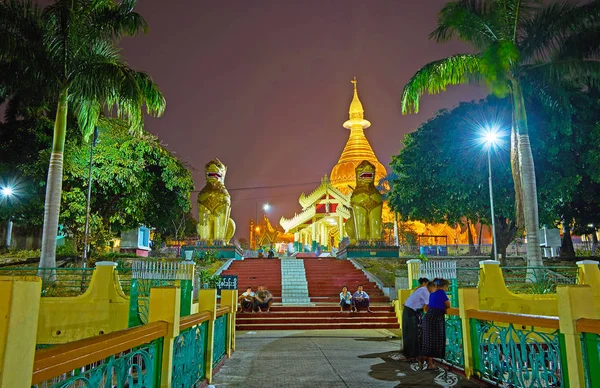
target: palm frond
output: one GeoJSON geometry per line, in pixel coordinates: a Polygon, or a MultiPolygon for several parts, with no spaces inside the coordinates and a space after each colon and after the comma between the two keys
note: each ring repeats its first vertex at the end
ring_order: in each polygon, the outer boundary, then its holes
{"type": "Polygon", "coordinates": [[[523,73],[528,73],[529,77],[534,77],[538,80],[557,88],[561,87],[566,88],[579,88],[587,86],[592,87],[596,87],[600,86],[600,62],[593,60],[582,60],[578,58],[571,58],[562,60],[536,64],[523,68],[523,73]]]}
{"type": "Polygon", "coordinates": [[[553,59],[559,61],[570,58],[593,59],[597,60],[600,59],[600,22],[598,25],[579,31],[565,39],[555,53],[553,59]]]}
{"type": "Polygon", "coordinates": [[[596,1],[578,6],[569,2],[565,1],[547,5],[523,20],[520,27],[520,40],[518,44],[523,60],[530,63],[539,60],[543,61],[547,60],[563,47],[565,46],[570,37],[598,25],[600,21],[600,2],[596,1]]]}
{"type": "Polygon", "coordinates": [[[493,42],[498,40],[499,38],[492,22],[492,16],[489,11],[491,2],[484,0],[461,0],[446,4],[438,16],[437,28],[429,35],[429,39],[434,39],[439,42],[447,42],[455,36],[460,40],[472,44],[480,49],[493,42]]]}
{"type": "Polygon", "coordinates": [[[419,101],[421,96],[426,93],[431,94],[436,94],[445,90],[447,86],[452,85],[464,84],[478,81],[481,77],[480,73],[481,67],[481,60],[479,56],[468,54],[460,54],[437,61],[431,62],[423,67],[408,81],[403,90],[401,102],[403,114],[419,111],[419,101]]]}
{"type": "Polygon", "coordinates": [[[93,25],[102,26],[102,31],[105,37],[113,37],[118,39],[125,35],[133,36],[141,32],[146,33],[148,30],[148,25],[144,18],[134,10],[138,0],[124,0],[119,3],[106,7],[100,11],[93,14],[93,25]]]}

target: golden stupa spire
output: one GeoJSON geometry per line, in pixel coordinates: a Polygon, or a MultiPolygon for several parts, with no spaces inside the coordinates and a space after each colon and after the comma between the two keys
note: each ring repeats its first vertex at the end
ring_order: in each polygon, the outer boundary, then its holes
{"type": "Polygon", "coordinates": [[[355,76],[351,82],[354,86],[354,94],[353,99],[350,105],[349,114],[349,120],[356,119],[360,119],[360,120],[364,119],[364,110],[361,102],[358,96],[357,87],[357,80],[355,76]]]}
{"type": "Polygon", "coordinates": [[[355,187],[355,169],[363,160],[367,160],[376,166],[376,183],[386,175],[385,167],[381,164],[374,152],[365,135],[363,130],[370,127],[371,123],[364,118],[364,110],[357,91],[357,81],[355,77],[351,82],[354,87],[354,93],[349,112],[349,119],[342,125],[346,128],[350,130],[350,135],[336,165],[334,166],[330,175],[330,180],[333,186],[337,188],[343,193],[348,194],[349,190],[348,186],[355,187]]]}

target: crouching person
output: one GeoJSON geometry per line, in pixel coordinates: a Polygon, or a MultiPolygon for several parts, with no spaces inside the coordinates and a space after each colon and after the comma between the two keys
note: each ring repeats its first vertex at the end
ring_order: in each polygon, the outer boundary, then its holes
{"type": "Polygon", "coordinates": [[[359,312],[361,309],[365,309],[369,312],[373,312],[370,310],[370,300],[368,295],[363,289],[363,285],[359,285],[356,292],[353,295],[352,299],[353,309],[355,312],[359,312]]]}
{"type": "Polygon", "coordinates": [[[238,300],[240,304],[240,312],[254,312],[255,297],[255,293],[253,292],[251,287],[248,287],[246,291],[239,296],[238,300]]]}
{"type": "Polygon", "coordinates": [[[261,284],[258,288],[255,299],[255,311],[262,312],[266,310],[266,312],[270,312],[270,309],[273,302],[273,297],[271,293],[267,290],[261,284]]]}

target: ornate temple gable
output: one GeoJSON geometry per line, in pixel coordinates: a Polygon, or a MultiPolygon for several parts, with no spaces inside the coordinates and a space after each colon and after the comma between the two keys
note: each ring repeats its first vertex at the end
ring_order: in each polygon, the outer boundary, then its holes
{"type": "Polygon", "coordinates": [[[323,199],[324,196],[326,201],[328,196],[330,197],[329,200],[334,200],[340,203],[345,205],[349,204],[350,198],[331,185],[331,183],[328,177],[324,176],[321,180],[321,184],[311,193],[308,195],[302,193],[299,198],[299,202],[303,209],[305,209],[313,205],[318,201],[323,199]]]}
{"type": "Polygon", "coordinates": [[[296,214],[293,218],[289,219],[282,217],[280,220],[280,225],[285,229],[286,233],[294,228],[303,224],[311,220],[316,214],[316,209],[314,205],[303,210],[300,214],[296,214]]]}

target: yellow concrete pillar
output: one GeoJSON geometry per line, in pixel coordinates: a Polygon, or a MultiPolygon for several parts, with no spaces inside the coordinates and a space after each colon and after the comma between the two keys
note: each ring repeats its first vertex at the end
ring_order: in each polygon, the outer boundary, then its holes
{"type": "Polygon", "coordinates": [[[577,332],[576,325],[577,320],[581,318],[600,319],[600,310],[596,309],[594,304],[589,302],[589,296],[592,291],[590,286],[586,285],[584,286],[560,286],[557,288],[558,304],[558,313],[560,321],[560,332],[564,335],[566,359],[561,360],[567,363],[568,367],[569,382],[571,387],[585,387],[582,349],[581,344],[580,333],[577,332]]]}
{"type": "Polygon", "coordinates": [[[0,387],[21,388],[30,388],[36,345],[36,339],[42,283],[40,277],[0,277],[0,387]]]}
{"type": "Polygon", "coordinates": [[[227,356],[231,358],[231,354],[235,349],[235,327],[237,307],[238,290],[221,290],[221,307],[229,306],[231,311],[228,316],[227,329],[227,356]]]}
{"type": "Polygon", "coordinates": [[[412,259],[407,261],[408,269],[408,287],[409,289],[413,289],[418,287],[418,282],[420,271],[420,267],[421,261],[417,259],[412,259]]]}
{"type": "Polygon", "coordinates": [[[150,290],[149,322],[164,321],[168,323],[168,330],[163,342],[161,373],[161,379],[160,388],[171,388],[173,357],[174,339],[179,335],[180,321],[180,309],[181,289],[177,287],[157,287],[150,290]]]}
{"type": "Polygon", "coordinates": [[[473,350],[470,326],[468,315],[469,310],[479,310],[479,296],[478,289],[474,288],[459,288],[458,292],[459,304],[459,315],[461,319],[464,359],[464,370],[467,377],[470,378],[474,373],[476,367],[474,364],[473,350]]]}
{"type": "Polygon", "coordinates": [[[340,242],[345,236],[345,232],[344,227],[343,217],[341,216],[340,216],[338,218],[338,230],[340,242]]]}
{"type": "Polygon", "coordinates": [[[600,302],[600,271],[599,266],[600,262],[591,260],[586,260],[577,262],[579,268],[578,275],[579,285],[590,285],[592,288],[592,293],[597,301],[600,302]]]}
{"type": "Polygon", "coordinates": [[[396,310],[396,314],[401,330],[402,328],[402,317],[404,308],[404,304],[410,295],[412,294],[413,290],[402,290],[402,289],[397,291],[397,297],[398,297],[395,310],[396,310]]]}
{"type": "Polygon", "coordinates": [[[212,383],[213,364],[212,364],[214,348],[214,327],[216,318],[217,300],[217,289],[200,289],[198,295],[198,312],[206,311],[212,314],[208,322],[207,331],[207,346],[205,354],[205,375],[209,383],[212,383]]]}

